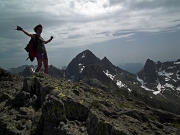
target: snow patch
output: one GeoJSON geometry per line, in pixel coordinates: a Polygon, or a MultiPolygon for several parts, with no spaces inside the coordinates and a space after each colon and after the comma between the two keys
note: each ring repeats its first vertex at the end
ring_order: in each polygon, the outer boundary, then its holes
{"type": "Polygon", "coordinates": [[[179,73],[179,69],[176,74],[178,80],[180,80],[180,75],[177,73],[179,73]]]}
{"type": "Polygon", "coordinates": [[[116,84],[119,88],[123,88],[122,87],[129,89],[127,90],[130,92],[133,91],[129,88],[127,88],[127,86],[128,85],[124,84],[119,80],[118,79],[116,84]]]}
{"type": "Polygon", "coordinates": [[[170,80],[170,78],[165,78],[165,80],[166,82],[170,80]]]}
{"type": "Polygon", "coordinates": [[[163,86],[166,87],[170,88],[174,90],[174,86],[170,84],[167,83],[163,86]]]}
{"type": "Polygon", "coordinates": [[[153,90],[148,88],[143,84],[145,84],[144,81],[137,76],[137,82],[138,80],[141,84],[141,87],[146,90],[149,91],[155,91],[153,90]]]}
{"type": "Polygon", "coordinates": [[[132,91],[129,87],[128,90],[130,93],[132,91]]]}
{"type": "Polygon", "coordinates": [[[160,83],[158,83],[157,87],[158,91],[154,91],[153,94],[157,95],[158,94],[161,92],[162,87],[160,83]]]}
{"type": "Polygon", "coordinates": [[[173,73],[169,73],[165,72],[165,70],[158,72],[158,75],[162,76],[166,76],[168,78],[172,78],[169,76],[173,75],[173,73]]]}
{"type": "MultiPolygon", "coordinates": [[[[131,92],[132,90],[129,88],[127,88],[127,85],[122,83],[120,80],[115,80],[117,81],[116,84],[119,88],[123,88],[122,87],[129,89],[127,90],[131,92]]],[[[116,75],[114,75],[110,74],[108,70],[104,71],[103,71],[112,81],[116,75]]]]}
{"type": "Polygon", "coordinates": [[[137,76],[137,80],[141,83],[142,86],[144,86],[144,81],[137,76]]]}
{"type": "Polygon", "coordinates": [[[35,69],[33,68],[31,68],[31,70],[34,74],[35,73],[35,69]]]}
{"type": "Polygon", "coordinates": [[[85,65],[84,67],[82,63],[80,63],[78,64],[80,69],[79,72],[80,73],[82,73],[83,69],[84,71],[85,65]]]}
{"type": "Polygon", "coordinates": [[[172,69],[176,67],[174,66],[172,67],[168,67],[168,69],[172,69]]]}
{"type": "Polygon", "coordinates": [[[180,91],[180,86],[175,89],[179,91],[180,91]]]}
{"type": "Polygon", "coordinates": [[[107,72],[103,71],[110,79],[111,77],[111,80],[113,80],[115,76],[115,75],[110,74],[108,70],[105,71],[107,72]]]}
{"type": "Polygon", "coordinates": [[[83,52],[82,58],[85,58],[85,54],[83,52]]]}
{"type": "Polygon", "coordinates": [[[117,83],[116,83],[118,87],[123,88],[121,87],[125,87],[125,83],[124,85],[120,80],[117,80],[117,83]]]}
{"type": "Polygon", "coordinates": [[[85,66],[84,66],[80,69],[80,73],[82,73],[83,69],[84,71],[85,66]]]}
{"type": "Polygon", "coordinates": [[[180,64],[180,62],[174,62],[174,64],[180,64]]]}

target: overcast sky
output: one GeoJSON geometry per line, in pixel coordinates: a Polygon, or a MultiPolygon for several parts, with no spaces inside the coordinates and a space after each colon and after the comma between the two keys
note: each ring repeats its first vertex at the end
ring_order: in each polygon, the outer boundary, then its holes
{"type": "Polygon", "coordinates": [[[54,36],[54,39],[48,44],[46,44],[49,60],[49,65],[51,64],[57,67],[67,66],[72,59],[79,53],[87,49],[93,52],[97,57],[101,59],[106,56],[114,65],[117,65],[127,63],[140,63],[144,64],[148,58],[157,61],[168,61],[180,59],[180,0],[37,0],[0,0],[0,67],[7,69],[20,66],[26,64],[31,64],[36,65],[36,60],[32,63],[26,60],[27,54],[24,48],[27,45],[29,38],[21,32],[15,30],[17,24],[30,33],[33,33],[33,27],[40,23],[43,25],[43,30],[42,37],[46,40],[50,38],[50,36],[54,36]]]}

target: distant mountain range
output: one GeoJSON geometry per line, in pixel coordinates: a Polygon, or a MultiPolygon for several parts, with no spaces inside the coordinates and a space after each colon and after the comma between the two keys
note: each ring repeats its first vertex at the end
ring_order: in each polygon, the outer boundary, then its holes
{"type": "MultiPolygon", "coordinates": [[[[142,101],[151,106],[171,112],[175,113],[180,114],[180,59],[176,61],[166,62],[160,63],[162,62],[154,62],[153,60],[147,59],[147,60],[143,68],[141,64],[127,64],[126,66],[134,65],[134,69],[139,72],[136,74],[131,73],[114,65],[109,61],[107,57],[105,57],[101,60],[97,57],[89,50],[85,50],[77,55],[68,65],[66,69],[61,70],[53,66],[49,66],[49,75],[53,76],[57,78],[64,78],[68,80],[75,81],[82,81],[93,87],[97,87],[106,91],[116,93],[120,93],[126,97],[127,97],[142,101]]],[[[32,74],[34,69],[30,66],[29,66],[23,70],[25,71],[21,71],[20,75],[25,76],[32,74]]],[[[10,72],[19,71],[21,70],[15,69],[11,69],[10,72]]],[[[20,66],[19,69],[23,69],[20,66]]]]}
{"type": "Polygon", "coordinates": [[[136,74],[137,73],[144,67],[144,65],[140,63],[128,63],[124,65],[119,64],[118,67],[119,67],[124,70],[128,71],[128,72],[136,74]]]}

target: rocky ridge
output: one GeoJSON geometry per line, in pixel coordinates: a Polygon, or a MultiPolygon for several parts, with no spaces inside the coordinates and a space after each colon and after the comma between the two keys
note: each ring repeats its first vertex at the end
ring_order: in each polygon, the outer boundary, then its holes
{"type": "Polygon", "coordinates": [[[157,135],[180,134],[180,116],[160,110],[155,109],[148,106],[142,102],[135,100],[127,99],[121,95],[110,93],[99,88],[90,86],[83,82],[75,82],[75,83],[62,79],[57,79],[42,73],[36,73],[29,77],[24,78],[7,72],[0,68],[0,128],[0,134],[13,135],[21,134],[22,135],[95,135],[140,135],[144,134],[149,135],[155,134],[157,135]]]}

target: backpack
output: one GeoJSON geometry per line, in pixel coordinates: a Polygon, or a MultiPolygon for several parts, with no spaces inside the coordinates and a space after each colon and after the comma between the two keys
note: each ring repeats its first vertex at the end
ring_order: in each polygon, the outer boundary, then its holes
{"type": "Polygon", "coordinates": [[[31,62],[33,62],[35,57],[36,57],[37,44],[39,39],[39,36],[37,34],[33,34],[35,35],[35,39],[31,38],[29,42],[25,48],[24,48],[28,53],[28,59],[27,57],[26,62],[29,58],[31,62]]]}

